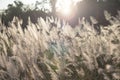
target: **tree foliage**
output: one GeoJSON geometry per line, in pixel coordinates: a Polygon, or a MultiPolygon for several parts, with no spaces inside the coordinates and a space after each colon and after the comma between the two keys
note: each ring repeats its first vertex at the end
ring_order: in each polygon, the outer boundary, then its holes
{"type": "Polygon", "coordinates": [[[23,10],[22,11],[23,5],[23,3],[19,1],[14,1],[14,4],[16,5],[10,4],[8,6],[8,10],[7,8],[3,14],[2,15],[2,19],[3,21],[7,26],[8,22],[12,20],[14,16],[21,17],[23,10]]]}
{"type": "Polygon", "coordinates": [[[18,17],[18,18],[23,20],[23,26],[24,28],[27,24],[28,17],[30,17],[32,22],[35,23],[37,22],[37,18],[41,17],[45,19],[47,15],[48,17],[50,14],[48,15],[49,14],[37,8],[37,4],[38,5],[37,3],[33,9],[31,9],[28,7],[24,7],[24,4],[22,2],[18,1],[14,1],[14,4],[9,4],[8,7],[2,15],[2,22],[6,25],[8,26],[8,23],[11,22],[14,16],[18,17]]]}
{"type": "Polygon", "coordinates": [[[80,18],[85,17],[90,23],[90,16],[92,16],[96,18],[98,20],[99,24],[106,25],[108,25],[110,23],[105,20],[104,11],[106,10],[110,13],[111,13],[112,16],[116,16],[118,14],[117,11],[120,10],[120,0],[84,0],[81,2],[77,3],[77,10],[75,14],[75,16],[76,14],[75,19],[78,19],[78,17],[82,17],[80,18]]]}

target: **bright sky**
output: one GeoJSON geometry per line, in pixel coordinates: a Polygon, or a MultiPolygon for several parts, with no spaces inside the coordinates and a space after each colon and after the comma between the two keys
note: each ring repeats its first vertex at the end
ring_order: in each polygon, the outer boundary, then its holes
{"type": "MultiPolygon", "coordinates": [[[[12,3],[14,3],[12,2],[16,0],[0,0],[0,9],[4,9],[7,8],[7,5],[12,3]]],[[[39,0],[18,0],[21,1],[25,4],[32,4],[36,2],[37,1],[41,1],[39,0]]]]}

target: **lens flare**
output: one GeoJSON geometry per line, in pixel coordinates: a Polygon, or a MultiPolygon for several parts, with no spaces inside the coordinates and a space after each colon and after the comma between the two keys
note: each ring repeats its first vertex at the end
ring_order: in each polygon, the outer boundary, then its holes
{"type": "Polygon", "coordinates": [[[64,8],[62,13],[65,15],[69,15],[71,12],[70,8],[64,8]]]}
{"type": "Polygon", "coordinates": [[[71,13],[71,9],[72,5],[71,7],[72,3],[72,0],[58,0],[56,4],[56,11],[61,13],[65,15],[67,15],[71,13]]]}
{"type": "Polygon", "coordinates": [[[73,10],[77,3],[83,0],[57,0],[56,7],[56,11],[64,16],[70,16],[72,14],[74,10],[73,10]]]}

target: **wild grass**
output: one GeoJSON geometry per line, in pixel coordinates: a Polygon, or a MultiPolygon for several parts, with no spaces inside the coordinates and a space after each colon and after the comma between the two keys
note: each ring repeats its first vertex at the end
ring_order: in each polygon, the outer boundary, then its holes
{"type": "Polygon", "coordinates": [[[4,26],[1,22],[0,25],[0,76],[0,80],[103,80],[120,79],[120,14],[116,17],[111,16],[109,13],[105,12],[105,16],[107,20],[111,23],[111,25],[105,26],[100,26],[100,35],[94,28],[94,22],[91,26],[88,21],[87,23],[85,20],[80,20],[78,25],[74,28],[72,27],[68,24],[64,22],[61,26],[61,24],[59,19],[47,18],[46,21],[41,18],[38,19],[38,23],[37,24],[33,24],[30,20],[30,18],[29,18],[27,27],[23,30],[21,26],[23,22],[16,17],[15,17],[13,21],[9,23],[9,27],[4,26]],[[55,25],[51,24],[54,22],[55,25]]]}

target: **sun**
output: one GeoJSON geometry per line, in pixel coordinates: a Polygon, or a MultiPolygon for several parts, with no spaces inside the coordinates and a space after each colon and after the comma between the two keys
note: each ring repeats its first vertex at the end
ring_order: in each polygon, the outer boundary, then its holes
{"type": "Polygon", "coordinates": [[[64,15],[68,15],[72,12],[71,11],[72,0],[57,0],[56,7],[56,11],[63,14],[64,15]]]}
{"type": "Polygon", "coordinates": [[[60,13],[65,16],[70,16],[74,10],[72,9],[75,7],[76,3],[80,2],[78,1],[83,1],[81,0],[57,0],[56,6],[56,10],[59,14],[60,13]]]}
{"type": "Polygon", "coordinates": [[[65,15],[69,15],[71,12],[70,8],[67,8],[67,7],[63,9],[62,13],[65,15]]]}

